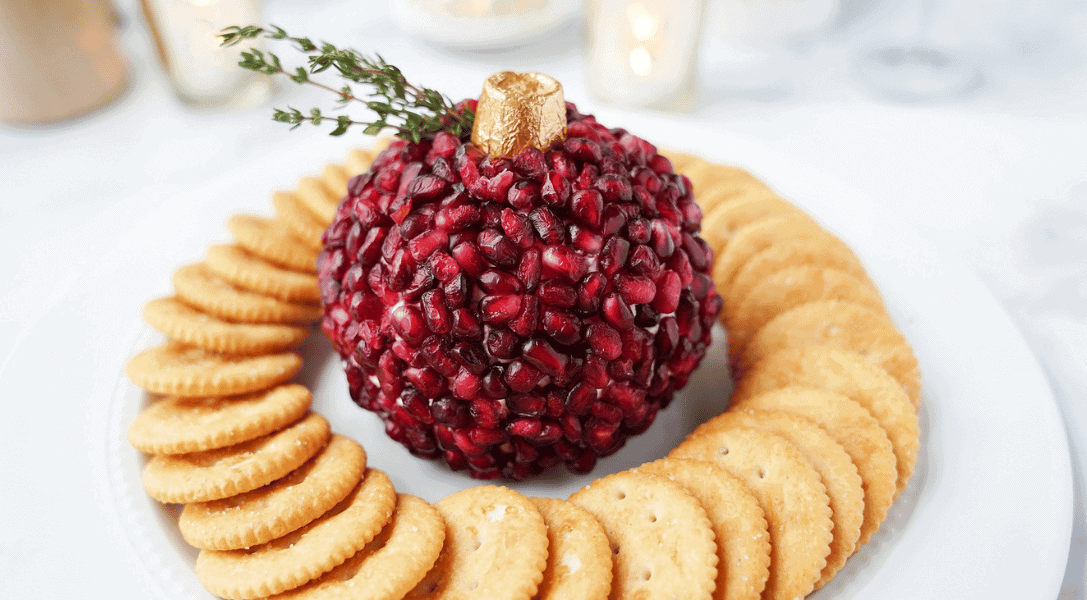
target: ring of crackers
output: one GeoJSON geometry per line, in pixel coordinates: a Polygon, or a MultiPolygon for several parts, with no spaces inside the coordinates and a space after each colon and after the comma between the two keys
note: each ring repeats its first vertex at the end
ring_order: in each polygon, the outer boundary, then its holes
{"type": "Polygon", "coordinates": [[[318,414],[298,421],[310,402],[259,417],[240,408],[247,401],[291,378],[298,369],[282,350],[300,345],[308,323],[321,319],[314,267],[323,232],[355,175],[368,168],[376,150],[352,150],[343,165],[334,164],[271,198],[276,216],[235,215],[227,224],[236,245],[212,245],[204,262],[179,268],[174,277],[177,298],[150,302],[144,318],[167,337],[167,343],[134,357],[127,370],[132,381],[152,393],[182,395],[151,404],[129,430],[133,446],[151,455],[144,476],[147,493],[163,502],[186,502],[180,525],[185,538],[201,549],[196,574],[209,590],[225,598],[395,598],[483,596],[521,600],[628,598],[656,588],[648,597],[733,598],[794,598],[825,584],[854,551],[873,537],[898,492],[908,483],[917,454],[920,380],[911,349],[884,312],[878,291],[849,247],[750,173],[687,154],[669,153],[677,168],[699,191],[704,235],[715,251],[714,281],[726,304],[721,318],[730,334],[730,355],[737,378],[732,409],[700,426],[666,458],[599,479],[567,500],[531,498],[498,486],[472,487],[433,504],[397,492],[383,472],[365,469],[365,450],[332,431],[318,414]],[[682,537],[686,563],[680,565],[659,548],[682,537]],[[170,428],[201,406],[219,412],[170,428]],[[819,330],[808,322],[842,306],[819,330]],[[826,375],[845,368],[851,378],[826,375]],[[242,369],[247,377],[225,376],[242,369]]]}

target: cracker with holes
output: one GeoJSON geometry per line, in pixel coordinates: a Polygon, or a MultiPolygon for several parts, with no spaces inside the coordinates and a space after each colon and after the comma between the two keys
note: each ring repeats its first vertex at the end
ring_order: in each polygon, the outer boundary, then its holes
{"type": "Polygon", "coordinates": [[[223,244],[215,244],[208,248],[204,263],[215,274],[237,287],[290,302],[316,303],[320,301],[320,291],[317,277],[313,274],[299,272],[281,268],[260,258],[237,245],[223,244]]]}
{"type": "Polygon", "coordinates": [[[807,237],[823,240],[836,239],[810,217],[799,211],[772,215],[758,219],[742,227],[732,235],[727,246],[715,259],[712,277],[717,288],[726,299],[736,299],[731,289],[732,282],[739,270],[755,255],[761,251],[788,240],[807,237]]]}
{"type": "Polygon", "coordinates": [[[863,265],[850,248],[842,241],[833,237],[806,237],[802,236],[778,241],[776,243],[753,254],[736,272],[730,284],[730,298],[734,304],[740,302],[764,279],[786,268],[804,266],[834,268],[848,273],[861,280],[870,281],[863,265]]]}
{"type": "Polygon", "coordinates": [[[805,596],[812,591],[824,568],[832,539],[831,510],[825,488],[817,472],[792,444],[780,436],[760,430],[736,427],[726,428],[690,436],[670,453],[669,457],[711,461],[741,479],[755,495],[764,511],[770,535],[771,555],[768,580],[762,598],[769,600],[790,600],[805,596]]]}
{"type": "Polygon", "coordinates": [[[788,214],[803,218],[807,216],[790,203],[774,194],[769,193],[765,195],[747,195],[719,204],[707,213],[702,222],[702,234],[716,255],[721,254],[731,238],[744,227],[758,220],[775,216],[788,214]]]}
{"type": "Polygon", "coordinates": [[[530,498],[543,517],[547,527],[548,543],[548,560],[543,579],[536,595],[535,600],[606,600],[611,590],[612,570],[612,554],[606,533],[598,521],[589,513],[571,502],[550,498],[530,498]]]}
{"type": "Polygon", "coordinates": [[[435,562],[442,548],[445,535],[445,525],[439,513],[430,504],[415,496],[400,494],[390,521],[375,538],[345,562],[310,583],[275,596],[271,600],[399,600],[418,583],[435,562]]]}
{"type": "Polygon", "coordinates": [[[879,528],[886,516],[896,493],[896,460],[891,443],[884,429],[868,410],[855,401],[839,393],[806,386],[790,385],[777,389],[753,393],[751,387],[746,387],[733,395],[734,410],[755,409],[788,411],[806,417],[824,428],[843,448],[855,464],[862,483],[864,512],[857,546],[867,543],[879,528]]]}
{"type": "Polygon", "coordinates": [[[318,304],[285,301],[238,287],[221,278],[203,263],[196,263],[180,267],[173,275],[173,284],[179,298],[189,305],[227,321],[263,324],[294,324],[311,323],[321,320],[322,310],[318,304]]]}
{"type": "Polygon", "coordinates": [[[674,458],[663,458],[636,468],[635,470],[663,476],[681,485],[696,497],[706,512],[714,532],[718,556],[718,574],[713,598],[717,600],[757,600],[764,589],[769,572],[770,546],[767,522],[756,498],[743,482],[713,463],[697,460],[674,458]]]}
{"type": "Polygon", "coordinates": [[[779,349],[824,345],[856,353],[886,371],[899,383],[915,406],[920,406],[920,373],[917,360],[911,346],[885,313],[851,302],[827,300],[807,303],[780,314],[761,328],[744,350],[737,366],[741,374],[750,368],[762,358],[779,349]]]}
{"type": "Polygon", "coordinates": [[[825,486],[832,514],[832,538],[827,563],[815,585],[817,590],[837,573],[856,549],[863,518],[863,493],[862,481],[850,456],[838,442],[813,421],[794,413],[751,409],[733,409],[708,421],[698,428],[693,435],[697,435],[723,427],[743,427],[761,430],[778,435],[792,443],[816,470],[825,486]]]}
{"type": "Polygon", "coordinates": [[[273,194],[272,202],[278,219],[290,229],[293,235],[310,248],[318,252],[322,250],[322,237],[326,225],[305,204],[294,192],[278,191],[273,194]]]}
{"type": "Polygon", "coordinates": [[[250,547],[276,539],[309,523],[339,503],[361,480],[366,467],[366,455],[362,447],[351,439],[333,434],[325,447],[313,458],[284,477],[255,490],[217,500],[186,504],[179,520],[179,527],[184,539],[196,548],[211,550],[230,550],[250,547]]]}
{"type": "Polygon", "coordinates": [[[316,273],[316,264],[318,252],[300,241],[286,224],[279,220],[255,215],[239,214],[228,218],[227,227],[237,244],[253,254],[281,267],[295,271],[311,273],[316,273]]]}
{"type": "Polygon", "coordinates": [[[228,354],[267,354],[294,348],[302,344],[310,331],[307,327],[280,324],[237,323],[221,319],[194,308],[175,297],[150,300],[143,308],[142,316],[147,323],[170,339],[214,352],[228,354]]]}
{"type": "Polygon", "coordinates": [[[603,525],[615,555],[612,598],[681,598],[692,600],[710,600],[716,584],[718,556],[711,523],[699,501],[681,485],[664,477],[644,472],[624,471],[600,478],[570,496],[569,501],[587,510],[603,525]]]}
{"type": "Polygon", "coordinates": [[[771,354],[755,365],[737,385],[736,397],[743,398],[790,385],[803,385],[840,393],[855,401],[868,410],[886,432],[896,456],[897,490],[904,489],[913,471],[916,462],[920,435],[916,408],[897,381],[886,372],[857,353],[828,346],[810,346],[785,349],[771,354]]]}
{"type": "Polygon", "coordinates": [[[729,333],[729,352],[731,362],[737,361],[748,341],[768,322],[778,315],[790,309],[813,301],[832,300],[846,301],[865,306],[878,311],[884,311],[882,297],[871,283],[840,270],[814,266],[799,266],[784,269],[765,278],[746,295],[726,304],[721,316],[729,333]]]}
{"type": "Polygon", "coordinates": [[[155,402],[142,411],[128,428],[128,440],[134,448],[150,454],[184,454],[229,446],[273,433],[300,419],[309,409],[311,402],[311,392],[303,386],[295,384],[285,384],[254,393],[237,396],[185,397],[167,397],[155,402]]]}
{"type": "Polygon", "coordinates": [[[540,512],[529,499],[517,492],[501,486],[479,486],[460,491],[445,497],[434,505],[446,522],[446,537],[443,549],[433,568],[406,597],[410,599],[423,598],[435,599],[486,598],[497,600],[526,600],[535,594],[542,579],[548,556],[548,541],[545,522],[540,512]]]}
{"type": "Polygon", "coordinates": [[[286,475],[306,462],[324,446],[330,434],[328,421],[316,413],[310,413],[307,417],[275,433],[228,447],[179,455],[154,455],[144,469],[142,477],[145,489],[150,496],[163,503],[184,503],[214,500],[246,492],[265,485],[286,475]]]}
{"type": "Polygon", "coordinates": [[[186,397],[238,395],[266,389],[287,381],[301,370],[303,360],[297,353],[289,352],[261,355],[223,355],[177,342],[169,341],[161,345],[150,348],[136,355],[126,365],[125,373],[133,383],[149,392],[186,397]]]}
{"type": "Polygon", "coordinates": [[[195,569],[198,578],[208,591],[230,600],[246,600],[265,597],[298,587],[317,578],[341,564],[368,544],[391,518],[396,502],[396,492],[388,477],[381,471],[368,469],[361,483],[344,499],[329,511],[304,527],[275,540],[245,549],[222,551],[202,550],[197,558],[195,569]]]}

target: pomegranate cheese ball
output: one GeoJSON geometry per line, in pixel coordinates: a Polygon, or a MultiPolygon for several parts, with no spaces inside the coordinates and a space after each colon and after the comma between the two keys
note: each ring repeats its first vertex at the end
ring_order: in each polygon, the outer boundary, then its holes
{"type": "Polygon", "coordinates": [[[630,436],[644,433],[703,358],[722,302],[711,279],[712,251],[698,235],[702,215],[692,196],[691,185],[653,145],[624,130],[608,128],[564,102],[566,137],[541,149],[530,145],[507,158],[485,153],[477,145],[445,132],[418,143],[396,140],[376,158],[370,170],[354,178],[324,238],[318,265],[324,309],[323,328],[343,360],[352,400],[383,418],[387,434],[421,458],[438,459],[479,479],[525,479],[559,464],[576,473],[590,472],[598,458],[616,452],[630,436]]]}

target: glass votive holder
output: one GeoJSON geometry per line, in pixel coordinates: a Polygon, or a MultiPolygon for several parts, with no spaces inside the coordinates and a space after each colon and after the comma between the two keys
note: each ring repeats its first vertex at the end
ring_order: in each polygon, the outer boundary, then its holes
{"type": "Polygon", "coordinates": [[[686,111],[693,104],[696,88],[698,54],[705,0],[589,0],[586,8],[585,29],[588,52],[588,87],[595,96],[605,102],[677,112],[686,111]]]}
{"type": "Polygon", "coordinates": [[[258,103],[267,98],[271,91],[270,78],[238,66],[243,51],[253,47],[261,48],[261,40],[257,39],[246,45],[223,47],[219,35],[224,28],[233,25],[244,26],[262,23],[263,13],[260,0],[140,0],[143,13],[154,40],[157,51],[172,86],[180,99],[188,104],[201,107],[244,106],[258,103]]]}

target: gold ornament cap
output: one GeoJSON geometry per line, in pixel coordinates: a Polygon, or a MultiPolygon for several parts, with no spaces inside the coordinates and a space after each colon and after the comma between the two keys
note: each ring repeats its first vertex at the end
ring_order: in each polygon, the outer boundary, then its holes
{"type": "Polygon", "coordinates": [[[507,71],[494,74],[485,81],[477,106],[471,139],[474,144],[486,153],[510,159],[529,146],[546,150],[557,142],[563,142],[566,138],[566,109],[562,86],[557,80],[539,73],[517,73],[507,71]]]}

